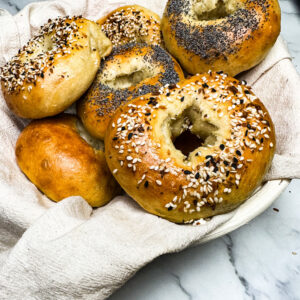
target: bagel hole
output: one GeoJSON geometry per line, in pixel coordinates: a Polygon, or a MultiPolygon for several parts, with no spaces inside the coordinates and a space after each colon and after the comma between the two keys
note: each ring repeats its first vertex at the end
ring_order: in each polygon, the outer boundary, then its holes
{"type": "Polygon", "coordinates": [[[46,35],[44,39],[43,47],[44,46],[45,47],[45,51],[51,51],[53,48],[54,47],[53,42],[50,35],[46,35]]]}
{"type": "Polygon", "coordinates": [[[40,42],[36,44],[35,49],[32,53],[29,54],[30,59],[33,59],[39,56],[52,50],[53,50],[54,46],[53,41],[52,43],[51,36],[49,35],[45,35],[40,42]]]}
{"type": "Polygon", "coordinates": [[[189,154],[199,147],[203,146],[205,140],[201,137],[193,134],[190,130],[186,130],[173,140],[173,143],[176,149],[180,151],[188,158],[189,154]]]}
{"type": "Polygon", "coordinates": [[[194,12],[197,20],[201,21],[210,20],[214,20],[224,18],[235,12],[238,8],[238,2],[235,0],[201,0],[196,2],[194,6],[194,12]]]}
{"type": "Polygon", "coordinates": [[[105,84],[111,88],[116,89],[124,89],[134,85],[136,85],[143,81],[156,75],[151,70],[147,68],[141,68],[143,69],[135,70],[127,74],[120,74],[118,75],[113,79],[105,82],[105,84]]]}
{"type": "Polygon", "coordinates": [[[193,106],[184,111],[179,117],[172,121],[171,126],[171,139],[175,148],[180,151],[187,159],[192,152],[198,148],[201,147],[213,146],[216,142],[217,139],[215,133],[219,128],[205,119],[207,115],[202,113],[197,107],[193,106]]]}

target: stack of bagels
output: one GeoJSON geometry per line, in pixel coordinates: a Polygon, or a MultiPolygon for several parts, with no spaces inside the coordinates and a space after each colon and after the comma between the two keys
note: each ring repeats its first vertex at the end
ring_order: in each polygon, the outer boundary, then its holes
{"type": "Polygon", "coordinates": [[[280,10],[277,0],[168,0],[162,20],[152,11],[137,5],[120,7],[96,22],[80,17],[62,17],[48,21],[32,39],[8,62],[0,70],[1,87],[7,105],[18,117],[34,119],[21,133],[16,144],[16,160],[21,170],[33,184],[50,199],[56,202],[70,196],[82,196],[92,207],[99,207],[106,204],[123,190],[148,212],[177,223],[197,223],[199,219],[207,218],[233,210],[247,199],[262,181],[271,163],[276,146],[274,126],[266,108],[244,81],[240,82],[234,76],[253,67],[263,60],[275,42],[280,32],[280,10]],[[77,116],[63,113],[76,102],[77,116]]]}

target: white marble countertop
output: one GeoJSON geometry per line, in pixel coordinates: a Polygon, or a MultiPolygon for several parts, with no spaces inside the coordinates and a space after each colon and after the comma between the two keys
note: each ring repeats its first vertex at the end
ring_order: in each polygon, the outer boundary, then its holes
{"type": "MultiPolygon", "coordinates": [[[[270,299],[274,300],[291,299],[300,299],[300,180],[293,180],[286,190],[274,203],[269,209],[248,224],[228,235],[203,245],[188,249],[180,253],[165,255],[155,260],[141,270],[117,292],[111,296],[109,300],[130,299],[139,300],[156,299],[160,300],[203,299],[270,299]]],[[[282,12],[282,34],[287,43],[297,69],[300,73],[300,2],[296,0],[280,0],[282,12]]],[[[6,9],[14,15],[27,4],[35,1],[29,0],[0,0],[0,8],[6,9]]]]}

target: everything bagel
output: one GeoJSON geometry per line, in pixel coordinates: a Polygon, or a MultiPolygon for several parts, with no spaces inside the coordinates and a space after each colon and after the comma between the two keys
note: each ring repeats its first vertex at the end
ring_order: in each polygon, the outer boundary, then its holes
{"type": "Polygon", "coordinates": [[[114,46],[124,45],[128,43],[145,43],[155,45],[161,45],[162,41],[160,27],[160,17],[155,13],[148,9],[138,5],[121,6],[96,22],[101,25],[101,29],[112,42],[114,46]]]}
{"type": "Polygon", "coordinates": [[[158,46],[152,46],[144,44],[128,44],[123,46],[115,47],[110,55],[101,64],[95,80],[83,98],[78,104],[78,113],[84,125],[91,135],[97,138],[103,139],[109,122],[116,109],[122,104],[139,96],[152,92],[157,93],[161,87],[167,84],[173,85],[185,77],[179,65],[165,50],[158,46]]]}
{"type": "Polygon", "coordinates": [[[193,74],[205,72],[209,70],[218,71],[223,71],[233,76],[241,72],[249,69],[258,64],[267,54],[275,42],[280,32],[280,8],[277,0],[263,0],[259,1],[249,0],[210,0],[206,1],[200,0],[169,0],[165,9],[164,15],[162,19],[162,31],[165,45],[169,52],[179,61],[182,66],[188,73],[193,74]]]}
{"type": "Polygon", "coordinates": [[[187,223],[231,211],[247,199],[262,180],[272,161],[275,147],[275,135],[273,123],[265,107],[246,84],[224,74],[211,73],[195,76],[179,83],[179,87],[167,87],[158,95],[149,94],[138,98],[119,108],[112,119],[105,138],[107,164],[117,180],[126,192],[147,211],[177,223],[187,223]],[[187,154],[175,148],[173,141],[187,130],[202,139],[202,143],[187,154]]]}
{"type": "Polygon", "coordinates": [[[39,34],[31,39],[19,52],[16,56],[11,59],[5,66],[0,69],[0,76],[3,94],[9,108],[20,117],[36,119],[55,115],[65,110],[83,94],[92,82],[99,66],[101,57],[108,55],[111,51],[112,45],[110,41],[102,32],[100,28],[96,23],[80,17],[66,17],[53,20],[49,20],[45,25],[41,27],[39,34]]]}

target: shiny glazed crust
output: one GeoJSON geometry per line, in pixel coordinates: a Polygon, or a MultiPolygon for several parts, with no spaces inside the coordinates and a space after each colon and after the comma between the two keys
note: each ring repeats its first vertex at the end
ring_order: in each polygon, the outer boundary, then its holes
{"type": "Polygon", "coordinates": [[[3,94],[9,108],[20,117],[36,119],[55,115],[65,110],[83,94],[92,82],[99,67],[101,57],[107,56],[111,52],[112,46],[111,42],[103,33],[100,28],[96,23],[80,17],[67,18],[67,17],[51,20],[42,27],[39,34],[33,38],[20,50],[18,54],[1,69],[0,74],[3,94]]]}
{"type": "Polygon", "coordinates": [[[83,98],[78,102],[77,111],[85,127],[93,137],[104,139],[108,124],[116,109],[121,105],[139,96],[152,92],[157,92],[163,86],[167,84],[175,84],[185,77],[178,63],[163,49],[159,46],[151,46],[144,44],[128,44],[126,45],[114,48],[110,56],[103,61],[93,83],[83,98]]]}
{"type": "Polygon", "coordinates": [[[146,43],[152,45],[162,45],[162,40],[160,28],[160,17],[155,13],[148,9],[138,5],[129,5],[118,8],[96,22],[101,25],[101,29],[112,42],[114,46],[124,45],[128,43],[146,43]]]}
{"type": "Polygon", "coordinates": [[[195,76],[179,83],[179,88],[165,88],[159,96],[149,94],[134,100],[118,109],[111,121],[105,139],[107,163],[117,180],[126,192],[147,211],[177,223],[190,223],[200,219],[229,212],[246,200],[261,182],[272,161],[275,148],[275,135],[273,123],[265,107],[246,84],[224,74],[211,73],[195,76]],[[187,128],[195,135],[200,135],[205,142],[186,156],[174,146],[171,140],[187,128]]]}
{"type": "Polygon", "coordinates": [[[213,15],[216,9],[209,11],[213,6],[209,8],[209,4],[202,6],[194,0],[169,0],[166,7],[162,21],[162,31],[165,45],[169,52],[179,61],[182,66],[188,73],[193,74],[205,72],[209,70],[218,71],[223,71],[232,76],[249,69],[258,64],[267,54],[275,42],[280,32],[280,18],[281,20],[280,8],[277,0],[263,0],[259,1],[247,0],[223,0],[221,1],[211,0],[206,3],[213,3],[217,2],[216,6],[223,4],[226,8],[222,8],[227,11],[223,17],[214,19],[213,15]],[[202,12],[199,17],[197,14],[197,10],[202,12]]]}
{"type": "Polygon", "coordinates": [[[51,199],[57,202],[69,196],[82,196],[91,206],[96,207],[102,206],[112,199],[120,190],[116,182],[110,172],[107,166],[103,150],[94,148],[80,136],[80,128],[79,121],[75,116],[65,115],[57,117],[34,121],[27,126],[22,132],[17,140],[16,149],[16,157],[18,165],[24,174],[47,196],[51,199]]]}

